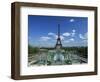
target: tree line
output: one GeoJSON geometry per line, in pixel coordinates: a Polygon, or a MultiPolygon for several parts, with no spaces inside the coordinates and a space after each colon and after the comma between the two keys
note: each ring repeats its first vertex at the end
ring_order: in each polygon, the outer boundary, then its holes
{"type": "MultiPolygon", "coordinates": [[[[72,52],[76,54],[85,58],[89,57],[88,56],[88,47],[82,47],[84,46],[80,47],[62,47],[62,49],[66,52],[72,52]]],[[[41,47],[42,48],[31,46],[32,45],[28,45],[28,51],[29,57],[33,55],[33,54],[37,54],[40,50],[40,49],[53,50],[56,48],[53,48],[41,47]]]]}

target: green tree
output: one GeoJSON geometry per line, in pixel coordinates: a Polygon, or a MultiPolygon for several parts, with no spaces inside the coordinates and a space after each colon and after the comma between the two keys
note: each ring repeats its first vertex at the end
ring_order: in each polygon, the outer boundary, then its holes
{"type": "Polygon", "coordinates": [[[32,45],[28,45],[28,52],[29,56],[30,56],[39,52],[39,48],[31,46],[32,45]]]}

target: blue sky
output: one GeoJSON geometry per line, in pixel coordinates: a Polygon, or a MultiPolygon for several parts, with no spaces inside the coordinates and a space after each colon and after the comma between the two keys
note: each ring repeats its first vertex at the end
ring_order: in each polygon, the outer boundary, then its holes
{"type": "Polygon", "coordinates": [[[60,24],[60,35],[62,43],[62,44],[64,47],[75,46],[87,46],[87,41],[88,37],[87,39],[88,29],[87,31],[88,27],[88,18],[86,17],[71,17],[67,16],[69,17],[65,16],[44,16],[32,15],[28,15],[28,40],[29,44],[33,46],[44,47],[54,47],[56,43],[57,35],[58,24],[60,24]]]}

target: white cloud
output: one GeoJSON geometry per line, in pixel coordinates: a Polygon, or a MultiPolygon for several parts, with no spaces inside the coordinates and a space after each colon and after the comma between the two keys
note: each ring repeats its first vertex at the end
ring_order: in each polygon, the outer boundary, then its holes
{"type": "Polygon", "coordinates": [[[68,40],[73,41],[75,40],[72,38],[68,40]]]}
{"type": "Polygon", "coordinates": [[[74,29],[71,31],[74,33],[77,31],[74,29]]]}
{"type": "Polygon", "coordinates": [[[49,32],[48,35],[53,36],[56,40],[57,36],[55,33],[49,32]]]}
{"type": "Polygon", "coordinates": [[[53,35],[54,37],[55,33],[49,32],[48,35],[53,35]]]}
{"type": "Polygon", "coordinates": [[[62,36],[70,36],[71,34],[67,32],[62,34],[64,35],[62,36]]]}
{"type": "Polygon", "coordinates": [[[88,34],[86,32],[85,34],[81,35],[83,34],[79,34],[79,38],[83,40],[83,42],[87,42],[88,36],[88,34]]]}
{"type": "MultiPolygon", "coordinates": [[[[59,36],[54,33],[50,32],[50,33],[47,34],[50,35],[54,37],[54,39],[57,39],[58,37],[59,36]]],[[[64,40],[64,36],[60,35],[61,40],[64,40]]]]}
{"type": "Polygon", "coordinates": [[[43,41],[47,41],[51,39],[52,38],[43,36],[39,38],[43,41]]]}
{"type": "Polygon", "coordinates": [[[70,22],[74,22],[75,20],[74,19],[70,19],[70,22]]]}
{"type": "Polygon", "coordinates": [[[62,41],[65,43],[67,43],[75,41],[74,38],[71,38],[67,40],[62,41]]]}
{"type": "Polygon", "coordinates": [[[67,32],[63,33],[63,36],[67,36],[68,37],[69,36],[74,37],[76,33],[76,30],[74,29],[73,28],[72,32],[68,33],[70,32],[67,32]]]}
{"type": "Polygon", "coordinates": [[[76,36],[75,35],[75,33],[71,33],[72,37],[76,36]]]}
{"type": "MultiPolygon", "coordinates": [[[[64,36],[60,35],[61,40],[64,40],[64,36]]],[[[56,35],[55,38],[56,39],[59,37],[56,35]]]]}
{"type": "MultiPolygon", "coordinates": [[[[66,32],[61,35],[60,36],[61,40],[65,40],[65,38],[71,36],[69,37],[74,37],[76,33],[76,30],[74,29],[73,28],[72,32],[66,32]]],[[[50,38],[52,38],[57,39],[58,37],[58,35],[54,33],[50,32],[47,34],[50,36],[54,36],[50,38]]],[[[69,39],[69,41],[67,40],[66,42],[73,41],[74,41],[74,38],[70,38],[72,39],[69,39]]]]}
{"type": "Polygon", "coordinates": [[[79,34],[79,38],[82,39],[84,39],[84,36],[81,34],[79,34]]]}
{"type": "Polygon", "coordinates": [[[57,39],[59,37],[56,35],[55,34],[54,39],[57,39]]]}
{"type": "Polygon", "coordinates": [[[71,34],[73,38],[75,36],[76,32],[76,31],[77,30],[73,29],[71,34]]]}
{"type": "Polygon", "coordinates": [[[61,40],[64,40],[64,36],[60,36],[61,40]]]}

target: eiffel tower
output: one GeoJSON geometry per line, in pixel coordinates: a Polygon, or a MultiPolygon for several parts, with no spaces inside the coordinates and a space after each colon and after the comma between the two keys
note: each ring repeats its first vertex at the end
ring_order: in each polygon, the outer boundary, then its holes
{"type": "Polygon", "coordinates": [[[56,44],[55,48],[57,49],[61,49],[62,47],[62,45],[60,35],[60,24],[58,24],[58,35],[56,44]]]}

